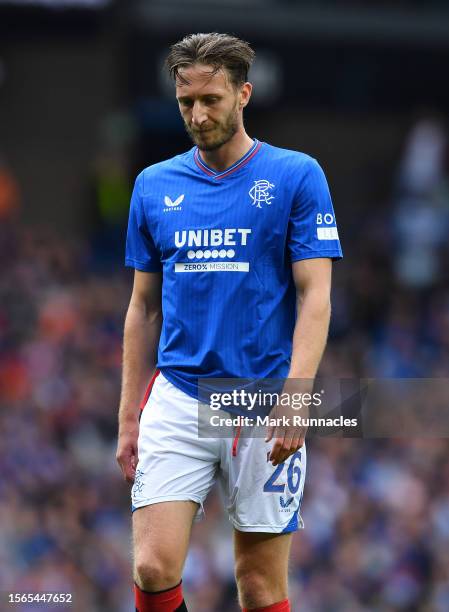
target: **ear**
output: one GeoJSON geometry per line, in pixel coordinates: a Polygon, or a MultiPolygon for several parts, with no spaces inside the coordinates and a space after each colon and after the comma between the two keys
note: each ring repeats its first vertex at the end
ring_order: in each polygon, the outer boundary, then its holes
{"type": "Polygon", "coordinates": [[[250,99],[252,91],[252,84],[248,82],[245,82],[241,88],[239,96],[239,109],[242,110],[248,103],[250,99]]]}

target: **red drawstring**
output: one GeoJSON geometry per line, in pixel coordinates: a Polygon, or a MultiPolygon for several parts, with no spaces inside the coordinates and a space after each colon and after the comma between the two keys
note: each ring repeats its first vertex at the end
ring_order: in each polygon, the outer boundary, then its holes
{"type": "Polygon", "coordinates": [[[156,379],[160,373],[160,371],[156,370],[151,378],[147,388],[143,399],[140,405],[140,409],[142,412],[148,400],[152,390],[154,384],[156,379]]]}
{"type": "Polygon", "coordinates": [[[240,436],[241,430],[241,426],[237,426],[237,429],[236,434],[233,441],[232,450],[232,455],[234,458],[237,454],[237,449],[238,441],[240,436]]]}

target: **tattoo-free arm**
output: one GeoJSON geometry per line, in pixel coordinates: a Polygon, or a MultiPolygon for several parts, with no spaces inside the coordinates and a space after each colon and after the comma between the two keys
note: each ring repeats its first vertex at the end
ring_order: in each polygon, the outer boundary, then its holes
{"type": "Polygon", "coordinates": [[[294,331],[291,365],[288,377],[313,379],[318,369],[325,347],[328,333],[331,309],[330,300],[332,261],[328,258],[317,258],[298,261],[292,264],[293,277],[297,294],[297,304],[298,314],[294,331]]]}
{"type": "MultiPolygon", "coordinates": [[[[296,289],[298,314],[294,330],[291,364],[288,376],[283,389],[283,393],[311,392],[314,379],[326,345],[331,311],[330,302],[331,274],[332,261],[328,258],[305,259],[292,264],[293,277],[296,289]]],[[[304,444],[306,430],[293,426],[283,429],[269,428],[267,432],[267,441],[275,438],[269,459],[275,466],[283,462],[304,444]]],[[[279,414],[279,408],[275,408],[275,414],[279,414]]]]}
{"type": "Polygon", "coordinates": [[[125,321],[124,334],[122,381],[122,387],[119,411],[119,436],[117,452],[117,458],[125,478],[128,482],[133,480],[137,463],[137,442],[139,427],[139,407],[150,379],[156,368],[158,347],[162,321],[161,299],[162,281],[161,273],[140,272],[136,269],[132,294],[125,321]]]}

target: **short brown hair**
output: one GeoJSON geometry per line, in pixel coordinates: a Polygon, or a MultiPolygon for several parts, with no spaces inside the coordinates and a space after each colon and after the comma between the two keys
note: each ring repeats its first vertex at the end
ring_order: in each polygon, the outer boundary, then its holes
{"type": "Polygon", "coordinates": [[[174,80],[179,79],[180,82],[188,83],[179,73],[179,70],[197,63],[213,66],[213,74],[223,68],[227,71],[233,86],[239,86],[247,81],[249,70],[256,54],[248,43],[236,37],[226,34],[213,32],[215,33],[199,33],[189,35],[171,46],[166,62],[167,69],[174,80]]]}

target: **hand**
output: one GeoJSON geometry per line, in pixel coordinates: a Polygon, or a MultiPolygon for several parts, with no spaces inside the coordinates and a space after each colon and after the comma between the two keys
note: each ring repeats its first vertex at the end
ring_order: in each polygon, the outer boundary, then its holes
{"type": "Polygon", "coordinates": [[[134,482],[137,464],[138,462],[138,448],[137,443],[138,439],[139,427],[137,422],[137,426],[119,433],[117,450],[116,454],[116,458],[122,471],[125,480],[130,483],[134,482]]]}
{"type": "MultiPolygon", "coordinates": [[[[279,426],[268,426],[265,441],[268,442],[274,438],[274,442],[268,460],[272,462],[273,466],[283,463],[288,457],[298,451],[304,444],[307,428],[290,425],[285,427],[279,426]]],[[[280,418],[281,411],[276,406],[275,413],[275,418],[280,418]]],[[[291,417],[291,410],[286,413],[291,417]]],[[[269,418],[274,416],[273,412],[269,418]]]]}
{"type": "Polygon", "coordinates": [[[309,415],[309,411],[307,403],[300,403],[299,407],[296,402],[291,401],[292,398],[298,397],[298,394],[309,394],[311,389],[311,384],[309,380],[291,379],[286,381],[283,391],[283,396],[288,396],[290,400],[287,405],[276,405],[270,413],[270,419],[275,419],[278,424],[268,426],[265,441],[268,442],[274,438],[274,442],[268,459],[275,466],[282,463],[301,448],[305,441],[307,427],[300,424],[295,423],[295,417],[300,417],[305,420],[309,415]]]}

